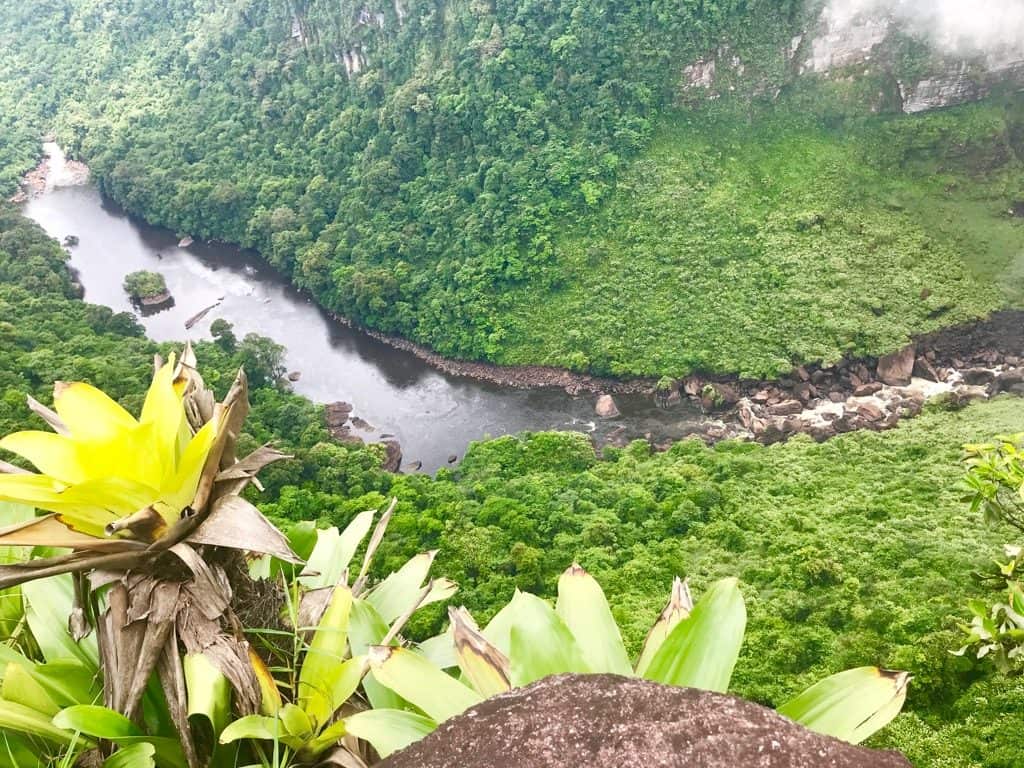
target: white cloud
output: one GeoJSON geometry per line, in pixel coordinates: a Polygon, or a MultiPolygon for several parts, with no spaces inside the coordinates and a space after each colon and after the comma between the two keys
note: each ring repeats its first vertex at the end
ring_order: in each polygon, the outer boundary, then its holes
{"type": "Polygon", "coordinates": [[[856,21],[858,16],[893,16],[900,26],[912,33],[926,37],[940,51],[957,55],[985,54],[994,59],[1002,58],[1007,52],[1024,53],[1024,0],[831,0],[826,10],[831,28],[840,29],[856,21]]]}

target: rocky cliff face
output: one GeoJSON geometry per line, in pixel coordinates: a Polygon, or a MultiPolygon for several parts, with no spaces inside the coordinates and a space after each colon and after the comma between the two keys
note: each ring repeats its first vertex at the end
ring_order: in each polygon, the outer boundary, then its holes
{"type": "Polygon", "coordinates": [[[743,90],[753,95],[776,94],[799,78],[816,78],[848,89],[853,84],[876,86],[863,88],[862,106],[871,112],[901,112],[909,114],[976,101],[989,95],[997,88],[1024,89],[1024,35],[1013,37],[994,48],[944,45],[914,23],[914,18],[876,11],[870,3],[859,4],[866,10],[851,11],[847,2],[839,12],[839,3],[831,3],[806,16],[792,31],[792,37],[778,42],[776,56],[785,65],[758,67],[725,44],[707,56],[683,67],[681,89],[685,101],[694,96],[715,98],[727,91],[743,90]],[[764,75],[765,71],[783,72],[782,77],[764,75]]]}

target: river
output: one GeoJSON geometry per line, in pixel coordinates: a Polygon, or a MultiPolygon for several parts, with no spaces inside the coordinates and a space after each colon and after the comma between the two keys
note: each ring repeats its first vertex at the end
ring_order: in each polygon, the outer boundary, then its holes
{"type": "Polygon", "coordinates": [[[231,323],[238,339],[251,332],[267,336],[286,347],[286,369],[301,374],[292,389],[318,403],[346,401],[370,427],[352,432],[370,442],[391,434],[401,442],[406,467],[422,462],[422,471],[432,472],[464,454],[470,441],[525,431],[574,430],[592,433],[597,440],[650,435],[659,440],[682,437],[696,430],[702,415],[687,403],[666,411],[657,407],[649,396],[616,395],[623,417],[605,421],[594,416],[594,396],[572,397],[560,389],[513,389],[438,372],[410,352],[400,351],[332,318],[252,253],[226,244],[198,242],[181,249],[174,233],[131,217],[68,168],[60,148],[49,142],[44,148],[50,157],[46,188],[26,202],[22,211],[58,240],[72,234],[80,240],[71,250],[70,264],[78,273],[88,301],[136,315],[150,338],[162,342],[207,339],[211,322],[221,317],[231,323]],[[162,273],[175,301],[173,307],[141,317],[122,288],[124,276],[139,269],[162,273]],[[217,306],[187,331],[185,321],[215,302],[217,306]]]}

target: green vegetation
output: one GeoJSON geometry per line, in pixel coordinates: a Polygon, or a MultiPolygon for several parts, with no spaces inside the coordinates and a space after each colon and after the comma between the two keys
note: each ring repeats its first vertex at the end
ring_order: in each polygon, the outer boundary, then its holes
{"type": "Polygon", "coordinates": [[[152,299],[164,296],[168,292],[165,280],[161,274],[149,271],[140,270],[129,274],[125,277],[123,287],[132,299],[137,300],[152,299]]]}
{"type": "MultiPolygon", "coordinates": [[[[763,376],[786,370],[793,362],[890,351],[911,334],[982,315],[994,307],[1020,301],[1024,228],[1005,214],[1021,187],[1019,99],[921,117],[867,116],[894,76],[919,70],[927,54],[906,43],[887,82],[870,77],[852,84],[792,79],[781,52],[818,4],[784,0],[654,3],[453,4],[440,13],[426,0],[374,3],[281,2],[100,7],[92,0],[65,0],[40,7],[9,2],[0,16],[0,48],[10,108],[32,126],[52,126],[67,149],[89,162],[104,193],[155,224],[253,247],[327,307],[363,324],[420,341],[444,354],[507,363],[546,363],[602,373],[680,376],[696,368],[763,376]],[[744,63],[746,75],[719,70],[736,95],[679,109],[681,70],[725,39],[744,63]]],[[[11,160],[24,165],[24,147],[11,160]]]]}
{"type": "MultiPolygon", "coordinates": [[[[348,566],[373,525],[374,512],[363,512],[343,530],[299,525],[289,531],[306,558],[303,570],[289,540],[240,495],[261,469],[287,456],[265,445],[240,459],[236,440],[249,409],[246,376],[240,371],[223,402],[216,403],[196,367],[191,347],[157,365],[138,420],[91,384],[56,383],[52,410],[34,401],[29,404],[54,432],[20,431],[0,438],[0,448],[18,455],[40,471],[0,473],[0,499],[18,520],[0,534],[0,545],[22,552],[43,548],[39,555],[0,567],[0,587],[17,587],[43,580],[50,607],[57,606],[64,583],[53,578],[74,574],[68,628],[36,618],[27,641],[18,625],[5,640],[24,648],[39,644],[38,661],[10,648],[0,686],[0,721],[6,746],[0,765],[25,768],[25,756],[38,767],[71,761],[106,738],[125,754],[107,761],[131,760],[141,768],[219,768],[273,757],[274,766],[317,764],[326,753],[349,749],[358,757],[364,750],[339,743],[343,737],[365,738],[381,757],[408,744],[487,695],[465,686],[412,651],[401,648],[400,631],[418,608],[449,598],[458,587],[448,580],[427,580],[435,552],[420,554],[371,587],[370,565],[391,518],[394,501],[369,538],[359,573],[349,587],[348,566]],[[283,623],[283,630],[247,628],[272,640],[267,658],[253,653],[240,635],[234,595],[256,593],[263,577],[280,583],[283,600],[266,591],[262,615],[283,623]],[[84,659],[68,670],[76,678],[101,677],[103,706],[87,703],[93,685],[59,687],[42,647],[52,642],[84,659]],[[372,711],[341,712],[362,685],[372,711]],[[290,664],[270,669],[283,651],[290,664]],[[100,573],[106,581],[99,587],[89,581],[100,573]],[[248,554],[263,556],[245,569],[248,554]],[[52,556],[52,547],[71,552],[52,556]]],[[[490,622],[493,645],[478,634],[485,663],[509,685],[525,685],[557,671],[634,673],[603,594],[593,578],[575,565],[560,579],[557,608],[522,593],[490,622]]],[[[671,605],[648,638],[636,673],[663,683],[725,691],[739,656],[747,613],[735,578],[713,585],[698,603],[671,605]]],[[[893,719],[905,700],[907,675],[863,668],[834,676],[799,695],[782,711],[816,730],[859,743],[893,719]]],[[[26,615],[40,611],[36,590],[20,593],[26,615]]],[[[458,655],[464,640],[458,626],[441,644],[458,655]]]]}
{"type": "Polygon", "coordinates": [[[1018,160],[1005,161],[1006,142],[1020,120],[1019,110],[995,103],[913,118],[873,119],[830,130],[783,102],[770,109],[749,109],[734,102],[676,115],[657,132],[649,148],[622,174],[609,201],[563,233],[554,246],[559,271],[554,285],[528,284],[512,291],[512,301],[520,310],[508,336],[506,359],[516,362],[546,362],[617,374],[682,375],[696,369],[758,377],[785,375],[797,361],[836,361],[844,354],[864,356],[899,347],[911,335],[972,319],[1002,305],[1024,301],[1019,275],[1024,267],[1024,225],[1006,212],[1024,167],[1018,160]]]}
{"type": "MultiPolygon", "coordinates": [[[[575,563],[559,579],[555,608],[530,593],[518,592],[481,631],[467,611],[450,609],[451,631],[421,645],[422,656],[403,648],[371,648],[368,659],[377,681],[440,722],[487,697],[538,681],[555,673],[599,673],[641,677],[663,684],[726,692],[738,658],[746,625],[746,608],[736,578],[714,583],[695,605],[685,584],[676,578],[668,604],[648,632],[635,665],[630,660],[600,584],[575,563]],[[461,681],[448,676],[444,668],[459,669],[461,681]]],[[[887,725],[900,711],[906,696],[908,674],[861,666],[821,680],[778,709],[781,713],[813,730],[857,744],[887,725]]]]}
{"type": "MultiPolygon", "coordinates": [[[[1005,562],[995,561],[995,568],[976,576],[1000,597],[991,605],[982,600],[973,600],[968,604],[973,615],[969,626],[965,626],[966,644],[957,653],[962,655],[971,649],[976,657],[992,659],[1001,671],[1018,673],[1024,669],[1024,588],[1020,576],[1024,569],[1024,548],[1016,544],[1004,545],[1005,562]]],[[[998,442],[967,446],[969,471],[966,480],[972,512],[981,512],[986,522],[1010,525],[1018,535],[1024,532],[1024,433],[1000,438],[998,442]]]]}
{"type": "MultiPolygon", "coordinates": [[[[53,409],[32,400],[30,406],[54,431],[19,431],[0,438],[0,448],[17,455],[39,471],[0,473],[0,500],[13,523],[0,531],[0,546],[27,555],[0,567],[0,588],[34,586],[17,594],[32,635],[16,625],[6,640],[0,691],[1,765],[10,768],[76,763],[105,739],[116,745],[107,767],[130,761],[138,768],[224,768],[240,764],[313,765],[374,756],[350,739],[364,739],[382,757],[416,740],[491,692],[469,689],[402,644],[401,630],[418,609],[451,597],[458,585],[427,577],[436,552],[418,554],[372,585],[370,566],[393,514],[394,500],[368,539],[361,567],[350,587],[348,566],[373,527],[374,512],[362,512],[343,530],[294,525],[289,539],[240,495],[264,467],[288,457],[266,445],[241,458],[235,453],[249,407],[246,376],[240,370],[222,403],[206,387],[190,345],[179,357],[157,363],[138,420],[97,388],[82,382],[54,384],[53,409]],[[247,605],[238,598],[282,628],[245,626],[237,612],[247,605]],[[55,645],[76,659],[62,674],[45,649],[55,645]],[[72,594],[66,627],[53,621],[69,587],[72,594]],[[243,632],[270,637],[254,653],[243,632]],[[88,702],[100,678],[103,705],[88,702]],[[362,687],[368,706],[351,699],[362,687]]],[[[490,670],[504,676],[505,685],[526,685],[556,671],[634,673],[600,586],[576,565],[560,579],[556,609],[533,596],[521,594],[491,621],[490,670]]],[[[713,585],[698,603],[670,607],[645,644],[637,674],[663,683],[725,691],[738,658],[747,617],[736,578],[713,585]]],[[[862,668],[823,680],[783,707],[784,713],[813,729],[857,743],[893,720],[905,700],[907,675],[862,668]]],[[[458,627],[438,645],[457,655],[464,639],[458,627]]]]}
{"type": "MultiPolygon", "coordinates": [[[[1022,301],[1024,228],[1006,209],[1022,198],[1020,97],[914,118],[858,117],[858,97],[817,86],[791,86],[774,102],[738,97],[682,112],[675,101],[679,68],[725,36],[747,57],[750,71],[779,77],[769,56],[800,22],[803,2],[758,2],[454,4],[441,13],[426,0],[382,7],[384,29],[319,2],[136,3],[62,0],[48,4],[0,3],[0,191],[35,162],[45,129],[89,163],[107,194],[157,224],[253,246],[326,305],[364,323],[414,338],[449,354],[673,377],[697,367],[751,374],[777,373],[796,361],[887,350],[907,336],[1022,301]],[[358,44],[366,59],[365,73],[351,79],[343,72],[358,44]]],[[[736,692],[778,708],[815,681],[869,663],[912,673],[906,710],[871,744],[899,748],[918,766],[1016,768],[1024,682],[972,657],[995,637],[1009,660],[1018,606],[1016,550],[997,583],[996,633],[959,657],[965,602],[991,599],[990,584],[970,581],[1003,542],[961,498],[961,446],[1024,430],[1021,401],[1005,397],[954,412],[933,408],[893,432],[847,434],[820,445],[802,438],[772,447],[684,442],[659,455],[642,442],[598,456],[581,434],[520,435],[474,445],[459,466],[432,477],[382,473],[379,450],[331,443],[318,407],[279,388],[281,349],[256,335],[239,340],[226,324],[197,348],[207,386],[223,399],[241,365],[250,376],[252,410],[236,445],[241,456],[272,440],[295,459],[270,465],[244,497],[289,532],[297,552],[305,521],[345,529],[393,497],[399,500],[368,577],[398,573],[425,550],[440,549],[436,569],[460,583],[460,600],[488,623],[516,589],[554,598],[561,572],[578,561],[604,586],[627,653],[637,657],[673,576],[687,572],[701,594],[722,578],[739,577],[751,622],[731,682],[736,692]]],[[[60,247],[8,206],[0,208],[0,434],[40,426],[23,396],[49,403],[52,381],[87,381],[139,414],[153,356],[172,349],[147,340],[133,318],[75,300],[60,247]]],[[[4,600],[0,627],[18,634],[20,660],[0,649],[5,674],[24,679],[56,748],[80,732],[138,740],[138,728],[93,709],[95,656],[66,665],[68,632],[42,619],[69,615],[74,585],[65,579],[59,596],[36,594],[43,617],[4,600]],[[73,708],[54,726],[54,708],[73,708]]],[[[279,672],[296,683],[275,719],[310,740],[324,734],[299,722],[300,645],[292,645],[279,672]]],[[[425,641],[443,630],[443,608],[424,605],[404,626],[408,638],[425,641]]],[[[200,716],[203,749],[214,750],[222,709],[200,716]]],[[[171,733],[168,720],[149,720],[149,736],[171,733]]],[[[157,488],[169,520],[183,510],[157,488]]],[[[24,766],[37,756],[21,749],[8,757],[24,766]]],[[[198,662],[188,674],[215,681],[198,662]]]]}

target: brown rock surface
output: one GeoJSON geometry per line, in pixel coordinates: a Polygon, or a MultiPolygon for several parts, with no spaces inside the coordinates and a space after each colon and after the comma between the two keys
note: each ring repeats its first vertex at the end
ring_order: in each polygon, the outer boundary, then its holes
{"type": "Polygon", "coordinates": [[[812,732],[759,705],[733,697],[693,689],[666,687],[652,682],[609,675],[559,675],[488,700],[441,725],[432,735],[379,763],[380,768],[907,768],[911,765],[902,755],[852,746],[812,732]]]}
{"type": "Polygon", "coordinates": [[[380,443],[385,447],[385,459],[382,465],[382,469],[387,472],[398,472],[402,463],[403,456],[400,444],[397,440],[384,440],[380,443]]]}
{"type": "Polygon", "coordinates": [[[893,386],[904,386],[910,383],[916,358],[915,346],[911,344],[898,351],[880,358],[877,367],[877,374],[879,379],[886,384],[893,386]]]}
{"type": "Polygon", "coordinates": [[[604,418],[615,418],[619,416],[620,412],[614,399],[610,394],[603,394],[598,399],[595,406],[595,411],[598,416],[604,418]]]}
{"type": "Polygon", "coordinates": [[[770,414],[780,416],[795,415],[801,413],[805,407],[800,401],[791,399],[783,401],[775,405],[770,406],[768,410],[770,414]]]}

